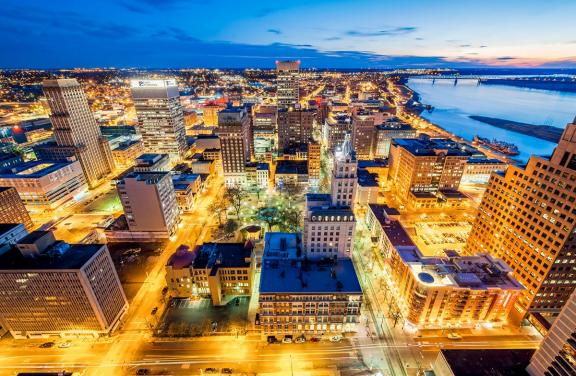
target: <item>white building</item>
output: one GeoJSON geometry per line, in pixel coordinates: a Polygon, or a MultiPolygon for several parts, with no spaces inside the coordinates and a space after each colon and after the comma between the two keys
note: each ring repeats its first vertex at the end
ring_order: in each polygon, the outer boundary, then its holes
{"type": "Polygon", "coordinates": [[[218,124],[217,133],[220,139],[221,149],[221,154],[225,183],[227,187],[241,186],[246,184],[246,171],[245,164],[250,161],[250,145],[251,141],[250,130],[250,118],[246,109],[238,107],[230,107],[223,110],[218,113],[218,124]]]}
{"type": "Polygon", "coordinates": [[[171,160],[176,161],[184,157],[187,150],[186,133],[185,129],[183,109],[180,103],[180,98],[177,84],[175,80],[131,80],[132,95],[138,119],[138,128],[142,136],[145,151],[150,153],[169,154],[171,160]]]}
{"type": "Polygon", "coordinates": [[[276,95],[278,108],[282,108],[295,107],[299,102],[299,85],[300,61],[276,61],[277,81],[277,91],[276,95]]]}

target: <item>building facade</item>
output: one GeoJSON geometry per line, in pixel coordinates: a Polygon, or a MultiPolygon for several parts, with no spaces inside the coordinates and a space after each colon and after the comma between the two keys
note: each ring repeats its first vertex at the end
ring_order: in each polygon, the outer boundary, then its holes
{"type": "Polygon", "coordinates": [[[0,186],[0,223],[15,224],[22,223],[28,231],[32,231],[34,227],[33,223],[27,209],[21,199],[16,188],[12,187],[0,186]]]}
{"type": "Polygon", "coordinates": [[[547,316],[554,316],[558,314],[576,286],[576,280],[573,273],[573,267],[576,262],[576,237],[574,233],[576,220],[574,208],[576,198],[576,123],[567,126],[552,156],[548,158],[532,156],[525,167],[517,166],[509,166],[505,173],[492,174],[480,206],[466,246],[467,252],[487,252],[502,259],[512,267],[516,277],[526,288],[516,307],[519,318],[532,312],[547,316]]]}
{"type": "Polygon", "coordinates": [[[352,118],[352,146],[359,160],[371,160],[374,156],[374,144],[376,132],[374,116],[367,112],[357,112],[352,118]]]}
{"type": "Polygon", "coordinates": [[[278,148],[281,150],[295,144],[307,143],[312,139],[315,114],[313,110],[305,109],[278,109],[278,148]]]}
{"type": "Polygon", "coordinates": [[[219,112],[219,124],[217,129],[217,133],[220,139],[222,163],[226,187],[231,187],[246,184],[246,179],[245,164],[250,161],[251,154],[250,149],[251,132],[250,129],[250,116],[245,108],[235,107],[230,107],[219,112]]]}
{"type": "Polygon", "coordinates": [[[51,232],[35,231],[19,241],[15,249],[2,255],[0,271],[0,288],[3,292],[0,296],[0,320],[15,339],[33,338],[46,335],[69,336],[95,336],[108,334],[116,329],[122,317],[128,308],[128,303],[112,260],[106,245],[98,244],[69,244],[55,240],[51,232]]]}
{"type": "Polygon", "coordinates": [[[80,163],[85,176],[85,180],[91,189],[101,183],[103,179],[115,169],[114,161],[108,140],[102,134],[90,109],[86,95],[76,79],[58,79],[54,80],[44,80],[43,85],[43,90],[51,111],[50,120],[53,127],[53,132],[57,145],[53,149],[51,154],[59,160],[63,160],[70,156],[75,156],[80,163]]]}
{"type": "Polygon", "coordinates": [[[149,153],[169,154],[172,161],[178,161],[186,155],[187,147],[183,108],[180,101],[178,86],[174,79],[168,80],[131,80],[131,86],[132,96],[138,119],[138,129],[142,136],[142,141],[145,151],[149,153]]]}
{"type": "Polygon", "coordinates": [[[300,61],[277,61],[276,63],[277,83],[277,90],[276,95],[278,108],[286,108],[295,107],[299,102],[299,85],[300,65],[300,61]]]}
{"type": "Polygon", "coordinates": [[[375,143],[374,147],[375,157],[380,158],[388,158],[389,156],[390,148],[392,140],[396,138],[416,138],[416,130],[407,124],[396,120],[389,120],[377,125],[375,132],[375,143]]]}

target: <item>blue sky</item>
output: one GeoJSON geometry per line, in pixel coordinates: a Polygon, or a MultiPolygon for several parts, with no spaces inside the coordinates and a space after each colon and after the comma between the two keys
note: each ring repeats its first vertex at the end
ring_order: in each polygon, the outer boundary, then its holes
{"type": "Polygon", "coordinates": [[[347,68],[509,66],[576,67],[576,0],[485,0],[481,1],[427,0],[284,1],[170,0],[3,0],[0,9],[0,37],[2,49],[0,67],[9,68],[31,67],[38,68],[113,66],[122,67],[271,67],[275,59],[300,58],[304,67],[324,67],[347,68]]]}

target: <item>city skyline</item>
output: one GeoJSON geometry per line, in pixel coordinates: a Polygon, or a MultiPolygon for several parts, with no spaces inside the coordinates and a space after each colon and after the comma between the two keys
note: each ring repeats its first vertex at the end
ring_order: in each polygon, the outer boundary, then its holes
{"type": "Polygon", "coordinates": [[[0,35],[10,53],[0,57],[0,68],[55,68],[108,66],[153,68],[200,67],[271,67],[274,59],[300,59],[303,68],[316,67],[321,68],[462,67],[576,67],[576,29],[569,16],[576,11],[576,4],[561,0],[549,1],[544,9],[538,1],[485,2],[481,5],[471,5],[449,0],[432,5],[424,1],[390,2],[359,1],[352,3],[344,1],[293,1],[288,4],[274,5],[249,2],[240,4],[226,1],[149,1],[107,0],[92,4],[64,1],[48,5],[38,1],[30,1],[23,5],[15,1],[8,0],[0,13],[1,24],[0,35]]]}

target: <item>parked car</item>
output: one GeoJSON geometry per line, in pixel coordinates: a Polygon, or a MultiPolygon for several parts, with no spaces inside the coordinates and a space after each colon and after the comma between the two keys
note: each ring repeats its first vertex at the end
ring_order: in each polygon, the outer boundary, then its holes
{"type": "Polygon", "coordinates": [[[151,312],[152,315],[155,315],[157,312],[158,311],[158,307],[154,307],[151,312]]]}
{"type": "Polygon", "coordinates": [[[150,370],[145,368],[141,368],[137,370],[136,374],[139,375],[148,375],[150,370]]]}
{"type": "Polygon", "coordinates": [[[296,338],[295,343],[304,343],[306,342],[306,338],[304,336],[300,336],[296,338]]]}
{"type": "Polygon", "coordinates": [[[169,289],[167,288],[169,287],[164,287],[162,290],[162,295],[166,295],[169,289]]]}
{"type": "Polygon", "coordinates": [[[449,334],[448,332],[447,338],[453,340],[461,340],[463,337],[459,334],[454,332],[450,332],[449,334]]]}
{"type": "Polygon", "coordinates": [[[42,344],[38,347],[43,348],[51,348],[56,344],[53,342],[47,342],[42,344]]]}
{"type": "Polygon", "coordinates": [[[233,372],[234,371],[230,368],[222,368],[222,372],[220,373],[225,374],[232,374],[233,372]]]}
{"type": "Polygon", "coordinates": [[[282,341],[284,343],[292,343],[293,341],[293,336],[291,335],[285,335],[282,341]]]}
{"type": "Polygon", "coordinates": [[[274,336],[268,336],[267,338],[267,342],[270,344],[279,343],[278,339],[274,336]]]}
{"type": "Polygon", "coordinates": [[[320,342],[320,339],[316,337],[312,337],[310,340],[310,342],[320,342]]]}
{"type": "Polygon", "coordinates": [[[209,367],[204,369],[204,373],[211,374],[213,374],[218,373],[218,369],[217,368],[209,367]]]}
{"type": "Polygon", "coordinates": [[[331,337],[330,336],[330,341],[333,342],[340,342],[342,340],[342,336],[340,335],[335,335],[331,337]]]}
{"type": "Polygon", "coordinates": [[[59,348],[67,348],[71,347],[72,343],[70,342],[63,342],[58,345],[59,348]]]}

